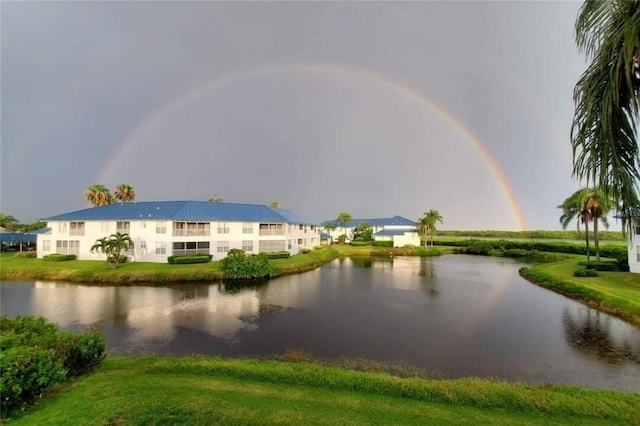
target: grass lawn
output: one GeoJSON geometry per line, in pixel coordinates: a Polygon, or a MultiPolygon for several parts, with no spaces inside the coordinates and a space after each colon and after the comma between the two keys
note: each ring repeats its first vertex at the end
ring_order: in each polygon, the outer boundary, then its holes
{"type": "Polygon", "coordinates": [[[192,425],[225,424],[320,424],[343,425],[372,424],[419,424],[423,425],[464,424],[518,425],[545,424],[632,424],[640,421],[640,395],[557,386],[531,386],[472,379],[448,380],[402,379],[381,373],[358,372],[310,363],[255,360],[188,358],[169,359],[153,358],[109,358],[91,375],[72,380],[55,393],[46,395],[36,406],[11,419],[10,424],[69,425],[187,424],[192,425]]]}
{"type": "Polygon", "coordinates": [[[537,264],[521,272],[524,277],[542,286],[588,304],[596,308],[618,316],[633,323],[640,325],[640,274],[625,272],[604,272],[598,271],[598,277],[574,277],[573,272],[580,267],[577,262],[587,260],[583,255],[563,262],[546,264],[537,264]]]}

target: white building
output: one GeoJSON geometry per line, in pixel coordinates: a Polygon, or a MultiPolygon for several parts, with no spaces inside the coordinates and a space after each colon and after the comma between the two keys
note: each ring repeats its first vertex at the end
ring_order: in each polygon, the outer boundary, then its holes
{"type": "Polygon", "coordinates": [[[188,201],[161,201],[120,203],[90,208],[45,218],[50,232],[37,236],[37,258],[53,253],[74,254],[81,260],[104,260],[104,253],[90,253],[90,248],[99,239],[118,232],[128,234],[134,243],[134,248],[127,253],[131,261],[165,262],[170,255],[210,254],[216,259],[224,258],[230,249],[240,249],[249,254],[256,254],[261,252],[288,251],[293,254],[304,248],[310,248],[320,243],[318,227],[311,221],[293,212],[261,205],[188,201]]]}
{"type": "Polygon", "coordinates": [[[346,234],[349,241],[352,237],[354,228],[365,222],[373,228],[373,237],[375,241],[392,241],[394,247],[401,247],[408,244],[419,246],[420,242],[419,236],[416,227],[417,223],[403,217],[397,215],[389,218],[354,219],[346,224],[339,223],[335,220],[327,221],[322,223],[325,231],[329,233],[335,241],[341,235],[346,234]],[[334,229],[327,229],[326,225],[331,225],[334,229]]]}

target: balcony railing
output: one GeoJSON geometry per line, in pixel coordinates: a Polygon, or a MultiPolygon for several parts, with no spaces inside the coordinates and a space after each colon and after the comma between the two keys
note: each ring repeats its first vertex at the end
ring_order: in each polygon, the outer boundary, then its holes
{"type": "Polygon", "coordinates": [[[210,236],[210,230],[208,229],[173,229],[173,236],[210,236]]]}
{"type": "Polygon", "coordinates": [[[210,253],[209,249],[174,249],[173,251],[173,255],[175,256],[190,255],[201,255],[199,254],[209,255],[210,253]]]}
{"type": "Polygon", "coordinates": [[[259,235],[264,236],[281,235],[285,235],[285,233],[284,229],[260,229],[259,231],[259,235]]]}
{"type": "Polygon", "coordinates": [[[85,234],[84,229],[70,229],[69,235],[74,236],[84,236],[85,234]]]}

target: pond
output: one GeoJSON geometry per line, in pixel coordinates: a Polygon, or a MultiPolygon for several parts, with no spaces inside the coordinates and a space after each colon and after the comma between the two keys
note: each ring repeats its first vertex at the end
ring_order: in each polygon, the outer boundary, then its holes
{"type": "Polygon", "coordinates": [[[527,282],[517,274],[521,264],[511,260],[478,256],[448,255],[434,258],[339,259],[311,272],[278,278],[256,286],[244,287],[216,284],[129,287],[45,282],[2,282],[0,293],[2,314],[11,316],[31,314],[42,315],[67,329],[76,330],[94,327],[104,332],[111,355],[152,354],[174,356],[199,354],[229,356],[279,356],[289,349],[303,349],[322,359],[362,358],[387,363],[398,363],[428,371],[436,377],[479,376],[540,383],[561,383],[626,391],[640,391],[640,329],[622,321],[527,282]]]}

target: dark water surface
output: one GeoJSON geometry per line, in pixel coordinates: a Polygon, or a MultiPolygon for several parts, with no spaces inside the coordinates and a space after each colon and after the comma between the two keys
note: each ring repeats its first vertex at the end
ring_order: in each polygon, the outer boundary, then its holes
{"type": "Polygon", "coordinates": [[[230,356],[279,355],[291,348],[304,348],[320,358],[365,358],[379,361],[402,362],[446,377],[479,376],[544,383],[564,383],[629,391],[640,391],[640,329],[527,282],[518,275],[519,264],[508,259],[455,255],[433,258],[396,258],[392,260],[339,259],[312,272],[275,279],[259,286],[234,288],[222,284],[120,287],[44,282],[2,282],[0,289],[2,314],[11,316],[31,314],[42,315],[68,329],[81,330],[91,325],[105,332],[110,354],[125,355],[139,354],[182,355],[200,354],[230,356]]]}

